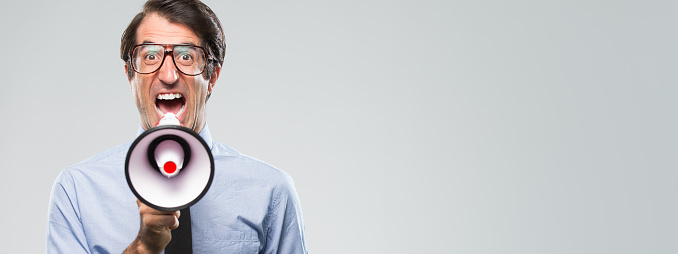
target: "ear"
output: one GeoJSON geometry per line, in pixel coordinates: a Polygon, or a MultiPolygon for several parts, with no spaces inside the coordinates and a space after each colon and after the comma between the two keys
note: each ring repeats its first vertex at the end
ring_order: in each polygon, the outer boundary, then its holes
{"type": "Polygon", "coordinates": [[[215,63],[214,69],[211,75],[208,86],[208,96],[211,95],[213,88],[216,83],[216,82],[218,79],[220,74],[221,66],[217,63],[216,65],[215,63]]]}
{"type": "Polygon", "coordinates": [[[125,76],[130,84],[131,86],[131,81],[129,76],[128,73],[128,66],[125,62],[124,66],[125,76]]]}

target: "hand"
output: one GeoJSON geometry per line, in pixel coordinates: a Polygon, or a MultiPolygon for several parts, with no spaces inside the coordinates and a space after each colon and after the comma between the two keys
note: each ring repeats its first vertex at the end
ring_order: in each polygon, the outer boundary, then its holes
{"type": "Polygon", "coordinates": [[[159,211],[148,206],[141,202],[137,198],[137,203],[139,208],[140,218],[140,229],[137,237],[124,253],[161,253],[170,241],[171,239],[171,230],[176,229],[179,225],[178,219],[180,215],[180,211],[168,212],[159,211]]]}

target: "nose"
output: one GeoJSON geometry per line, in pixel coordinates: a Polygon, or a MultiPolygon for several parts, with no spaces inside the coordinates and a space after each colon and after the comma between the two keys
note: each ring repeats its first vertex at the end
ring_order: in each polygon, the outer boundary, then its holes
{"type": "Polygon", "coordinates": [[[163,60],[163,63],[161,67],[158,71],[158,76],[160,80],[161,81],[167,84],[173,84],[177,81],[178,77],[177,68],[176,68],[172,59],[172,54],[170,53],[171,54],[166,54],[163,60]]]}

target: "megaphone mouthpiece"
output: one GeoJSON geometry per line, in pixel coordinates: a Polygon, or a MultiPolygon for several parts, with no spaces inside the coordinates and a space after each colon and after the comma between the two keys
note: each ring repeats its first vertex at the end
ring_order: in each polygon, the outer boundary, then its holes
{"type": "Polygon", "coordinates": [[[162,119],[160,119],[156,126],[173,125],[177,125],[181,126],[181,124],[177,117],[174,113],[169,112],[164,115],[162,119]]]}

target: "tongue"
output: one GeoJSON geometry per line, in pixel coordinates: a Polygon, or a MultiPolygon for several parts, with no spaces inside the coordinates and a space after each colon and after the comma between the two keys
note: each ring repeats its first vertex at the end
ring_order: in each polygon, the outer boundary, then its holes
{"type": "Polygon", "coordinates": [[[181,99],[175,99],[171,100],[157,100],[156,102],[157,106],[162,112],[167,113],[172,113],[177,114],[180,109],[181,109],[183,102],[181,99]]]}

